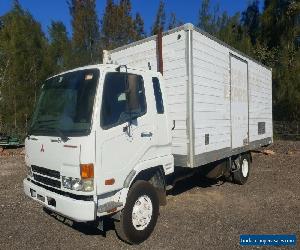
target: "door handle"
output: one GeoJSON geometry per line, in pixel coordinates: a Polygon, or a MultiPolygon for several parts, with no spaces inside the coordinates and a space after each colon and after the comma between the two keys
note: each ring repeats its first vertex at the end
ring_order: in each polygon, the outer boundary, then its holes
{"type": "Polygon", "coordinates": [[[151,132],[142,132],[141,135],[141,137],[152,137],[153,135],[153,133],[151,132]]]}

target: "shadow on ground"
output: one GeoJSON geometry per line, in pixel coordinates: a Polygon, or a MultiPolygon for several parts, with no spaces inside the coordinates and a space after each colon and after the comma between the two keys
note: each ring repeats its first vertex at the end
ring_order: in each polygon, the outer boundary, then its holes
{"type": "Polygon", "coordinates": [[[198,173],[197,173],[192,176],[188,178],[178,181],[175,185],[171,190],[166,193],[170,195],[176,196],[181,194],[198,187],[199,188],[208,188],[210,187],[223,185],[225,183],[225,179],[221,178],[217,179],[209,179],[198,173]]]}
{"type": "Polygon", "coordinates": [[[85,222],[76,222],[62,216],[44,207],[43,209],[46,214],[52,217],[58,221],[86,235],[100,235],[106,238],[106,234],[108,231],[115,230],[114,224],[112,219],[108,218],[104,218],[104,231],[102,231],[98,228],[99,222],[97,222],[99,221],[83,223],[85,222]]]}
{"type": "MultiPolygon", "coordinates": [[[[104,218],[104,231],[101,231],[98,227],[99,221],[83,223],[85,222],[76,222],[62,216],[52,211],[45,207],[43,209],[46,214],[54,218],[58,221],[86,235],[100,235],[106,238],[106,234],[108,231],[115,230],[114,222],[113,219],[108,218],[104,218]]],[[[175,186],[171,190],[167,192],[167,196],[168,195],[176,196],[188,191],[197,187],[202,188],[207,188],[218,185],[222,185],[225,181],[220,179],[216,180],[208,179],[204,177],[197,173],[192,176],[183,180],[178,181],[175,186]]]]}

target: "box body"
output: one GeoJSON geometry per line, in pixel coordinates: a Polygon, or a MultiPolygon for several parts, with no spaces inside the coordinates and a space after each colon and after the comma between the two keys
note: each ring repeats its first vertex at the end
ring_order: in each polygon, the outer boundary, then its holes
{"type": "MultiPolygon", "coordinates": [[[[163,73],[168,100],[170,119],[175,121],[175,128],[172,135],[172,149],[175,159],[175,165],[185,167],[196,167],[265,145],[272,143],[273,139],[272,112],[272,70],[259,63],[208,34],[196,28],[189,23],[164,33],[162,39],[163,73]]],[[[158,66],[156,35],[108,52],[103,62],[125,64],[129,67],[147,69],[157,71],[158,66]]]]}

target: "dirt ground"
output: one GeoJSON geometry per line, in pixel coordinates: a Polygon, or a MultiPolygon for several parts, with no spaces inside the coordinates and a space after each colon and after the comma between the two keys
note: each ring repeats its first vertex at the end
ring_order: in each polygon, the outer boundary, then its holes
{"type": "Polygon", "coordinates": [[[106,235],[96,229],[84,223],[63,222],[43,210],[41,206],[26,197],[23,192],[22,181],[26,173],[22,156],[20,152],[0,155],[0,249],[52,249],[56,248],[73,249],[129,249],[133,248],[146,249],[239,249],[239,234],[296,234],[298,243],[296,248],[300,248],[299,242],[300,230],[300,142],[278,141],[268,149],[275,151],[275,155],[267,155],[259,153],[254,153],[251,175],[246,185],[242,186],[229,183],[213,182],[195,176],[178,183],[167,199],[167,205],[160,208],[160,216],[155,230],[150,238],[145,242],[137,247],[130,246],[120,241],[116,236],[112,225],[108,222],[106,235]]]}

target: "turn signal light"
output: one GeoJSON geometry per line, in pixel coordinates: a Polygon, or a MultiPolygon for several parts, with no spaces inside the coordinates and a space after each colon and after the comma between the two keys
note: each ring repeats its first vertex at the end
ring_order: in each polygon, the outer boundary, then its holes
{"type": "Polygon", "coordinates": [[[105,181],[105,185],[113,185],[115,183],[115,179],[113,178],[111,179],[106,179],[105,181]]]}
{"type": "Polygon", "coordinates": [[[92,164],[80,164],[80,171],[81,179],[95,178],[94,177],[94,165],[92,164]]]}

